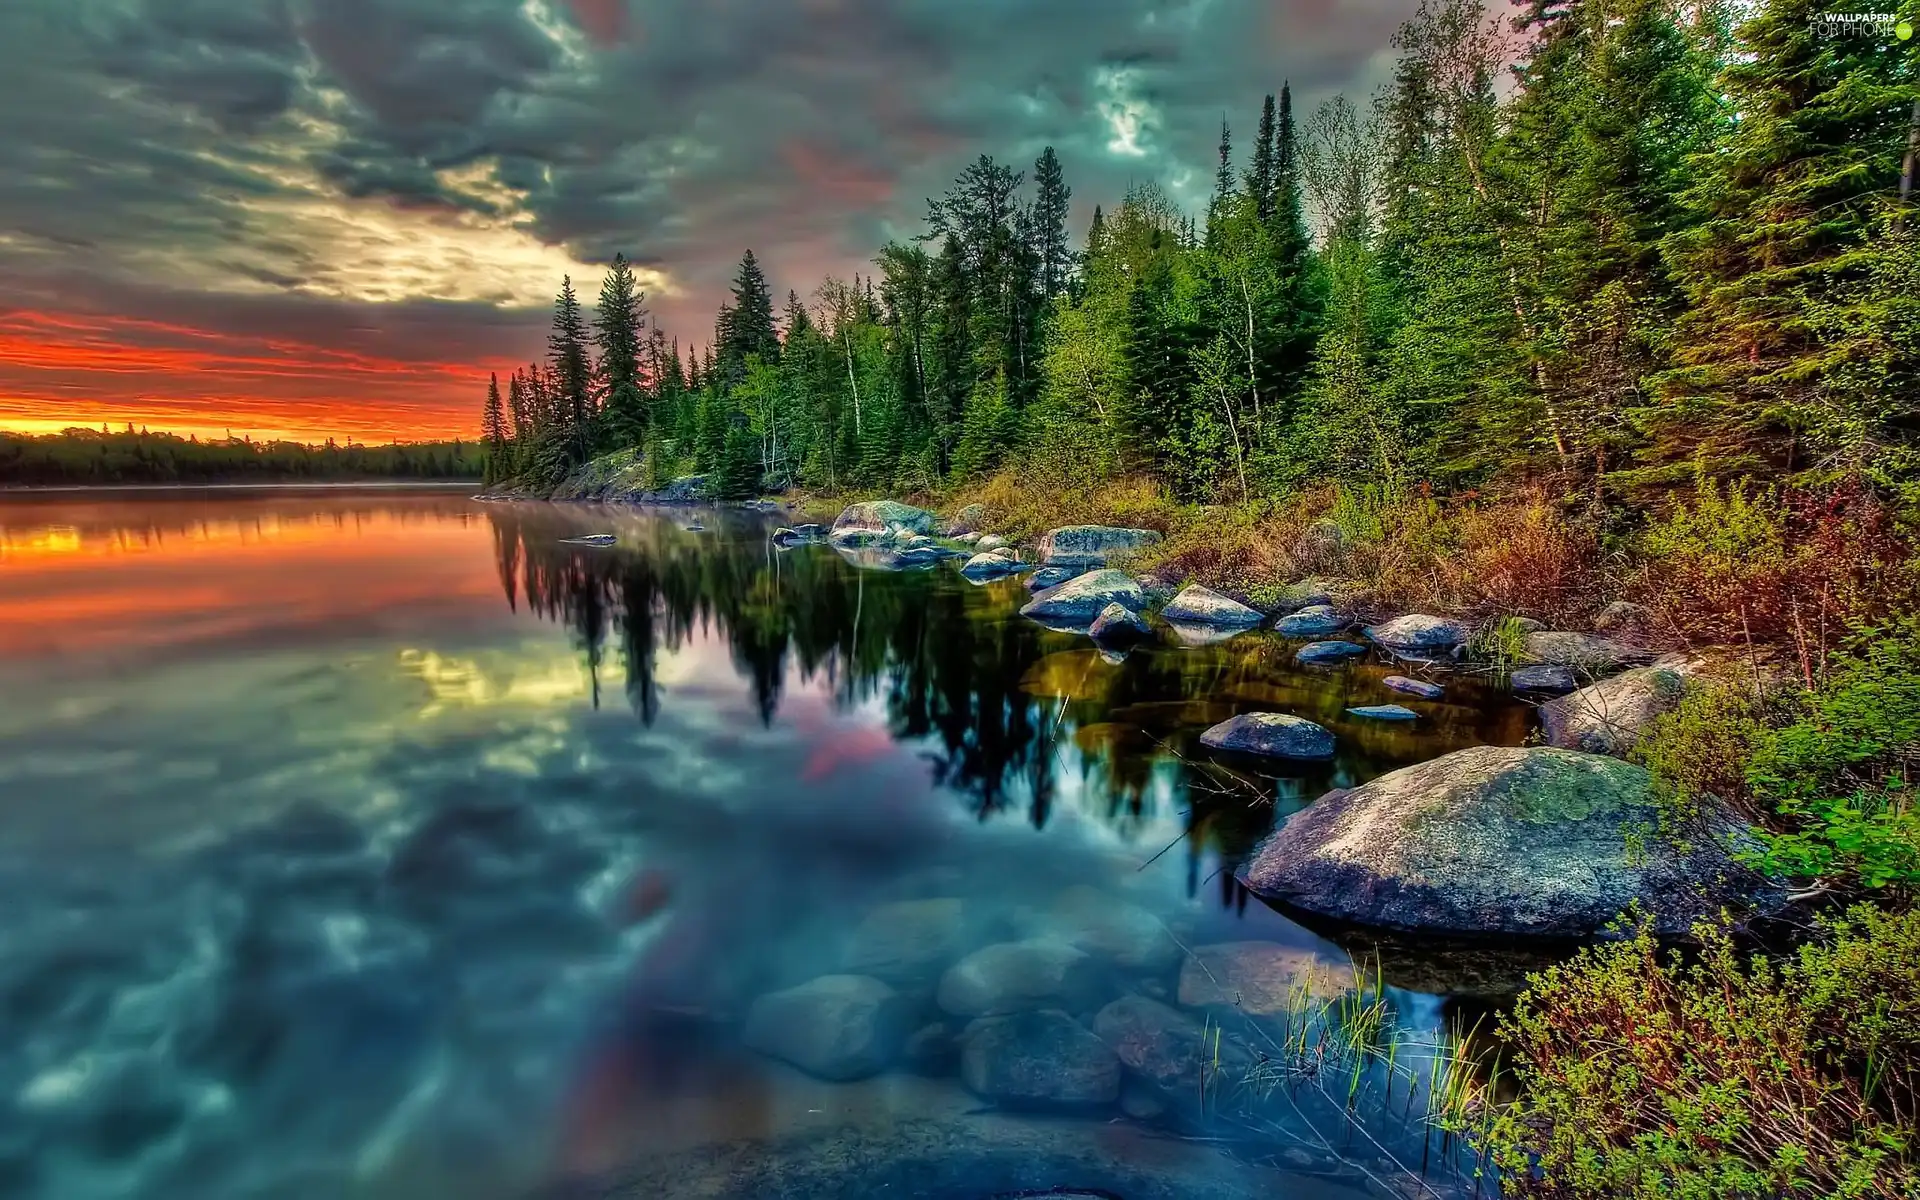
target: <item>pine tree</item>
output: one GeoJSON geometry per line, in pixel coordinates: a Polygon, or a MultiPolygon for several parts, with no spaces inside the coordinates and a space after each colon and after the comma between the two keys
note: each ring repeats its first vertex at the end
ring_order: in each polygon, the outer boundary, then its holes
{"type": "Polygon", "coordinates": [[[1065,184],[1060,164],[1053,147],[1047,146],[1036,163],[1034,171],[1037,193],[1033,213],[1033,252],[1038,261],[1040,292],[1043,298],[1050,298],[1065,292],[1069,279],[1071,261],[1066,226],[1071,189],[1065,184]]]}
{"type": "Polygon", "coordinates": [[[576,465],[585,462],[590,455],[590,426],[594,413],[591,395],[592,374],[586,324],[569,277],[565,277],[556,302],[553,326],[548,345],[548,357],[551,373],[552,402],[563,430],[567,461],[576,465]]]}
{"type": "Polygon", "coordinates": [[[488,450],[484,480],[490,484],[501,477],[506,465],[508,437],[503,403],[496,373],[490,375],[489,387],[483,409],[482,436],[488,450]]]}
{"type": "Polygon", "coordinates": [[[744,379],[748,357],[757,355],[769,363],[778,361],[779,337],[774,321],[770,288],[753,252],[750,248],[744,253],[732,287],[732,303],[723,308],[719,326],[716,330],[717,364],[728,387],[744,379]]]}
{"type": "Polygon", "coordinates": [[[1245,192],[1253,202],[1257,219],[1264,224],[1272,220],[1277,172],[1277,135],[1275,97],[1269,93],[1264,100],[1251,168],[1245,178],[1245,192]]]}
{"type": "Polygon", "coordinates": [[[1738,116],[1725,143],[1696,156],[1686,200],[1698,222],[1667,239],[1667,260],[1692,306],[1677,326],[1676,369],[1659,380],[1658,398],[1640,414],[1653,439],[1654,462],[1695,461],[1714,473],[1885,470],[1880,460],[1910,460],[1915,395],[1920,389],[1920,348],[1914,342],[1913,234],[1895,230],[1894,219],[1920,61],[1903,43],[1875,37],[1824,37],[1814,18],[1843,8],[1826,0],[1768,0],[1739,31],[1739,50],[1720,77],[1719,89],[1738,116]]]}
{"type": "Polygon", "coordinates": [[[644,296],[624,255],[616,254],[601,287],[595,321],[595,339],[599,348],[598,383],[603,401],[607,439],[619,447],[639,446],[645,435],[648,415],[642,366],[642,325],[645,315],[644,296]]]}

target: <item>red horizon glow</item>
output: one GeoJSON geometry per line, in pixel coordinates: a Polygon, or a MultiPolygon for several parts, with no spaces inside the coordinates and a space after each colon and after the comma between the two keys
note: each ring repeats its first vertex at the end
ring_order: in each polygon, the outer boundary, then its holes
{"type": "Polygon", "coordinates": [[[508,375],[522,363],[504,356],[465,362],[393,358],[280,337],[251,337],[132,317],[13,310],[0,312],[0,431],[46,435],[70,427],[138,428],[204,438],[240,437],[320,443],[330,438],[366,444],[476,439],[488,373],[508,375]]]}

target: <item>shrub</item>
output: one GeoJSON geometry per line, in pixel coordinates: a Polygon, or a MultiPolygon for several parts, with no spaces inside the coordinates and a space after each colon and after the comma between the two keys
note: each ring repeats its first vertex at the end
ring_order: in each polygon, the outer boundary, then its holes
{"type": "Polygon", "coordinates": [[[1474,1135],[1515,1192],[1557,1197],[1912,1197],[1920,1187],[1915,1128],[1920,1116],[1920,915],[1862,907],[1819,924],[1816,939],[1782,961],[1740,955],[1722,928],[1701,926],[1702,951],[1690,962],[1660,952],[1646,929],[1627,941],[1585,949],[1567,963],[1537,975],[1499,1029],[1514,1052],[1519,1091],[1515,1100],[1482,1112],[1474,1135]]]}

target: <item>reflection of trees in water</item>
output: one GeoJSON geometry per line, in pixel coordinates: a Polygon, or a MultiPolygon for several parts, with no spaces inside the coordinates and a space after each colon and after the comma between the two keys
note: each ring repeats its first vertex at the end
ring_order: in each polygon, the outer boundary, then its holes
{"type": "Polygon", "coordinates": [[[1253,635],[1203,650],[1148,650],[1108,663],[1077,636],[1049,632],[1015,615],[1024,591],[1015,587],[973,588],[945,572],[857,570],[823,547],[777,552],[759,536],[758,517],[711,513],[712,534],[690,534],[666,517],[622,514],[617,548],[605,549],[563,543],[580,531],[574,513],[538,507],[498,506],[490,511],[502,584],[509,601],[572,629],[595,681],[610,652],[624,668],[629,702],[648,726],[661,710],[655,659],[700,637],[723,640],[765,723],[772,724],[788,677],[825,681],[842,709],[880,700],[893,738],[926,744],[934,780],[966,796],[982,819],[1025,804],[1032,824],[1045,825],[1068,786],[1090,815],[1126,832],[1145,830],[1163,804],[1185,814],[1191,887],[1219,886],[1227,904],[1244,905],[1231,872],[1275,819],[1322,792],[1464,744],[1519,741],[1526,729],[1509,711],[1468,704],[1438,706],[1420,731],[1381,726],[1341,728],[1341,758],[1288,779],[1196,755],[1198,731],[1241,710],[1279,708],[1333,724],[1368,681],[1357,672],[1315,676],[1288,668],[1276,642],[1253,635]],[[1219,872],[1203,874],[1207,850],[1219,853],[1219,872]]]}

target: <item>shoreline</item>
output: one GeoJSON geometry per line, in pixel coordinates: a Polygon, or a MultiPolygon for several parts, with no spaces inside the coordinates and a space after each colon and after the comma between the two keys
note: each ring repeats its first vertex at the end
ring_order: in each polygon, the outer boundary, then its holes
{"type": "Polygon", "coordinates": [[[117,493],[126,492],[258,491],[275,490],[323,491],[357,489],[466,491],[482,485],[481,480],[384,480],[346,481],[329,481],[162,483],[21,485],[17,484],[0,484],[0,496],[56,494],[83,492],[117,493]]]}

